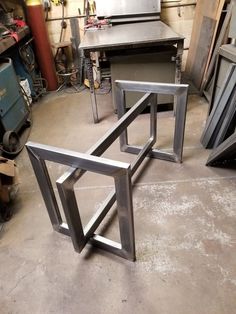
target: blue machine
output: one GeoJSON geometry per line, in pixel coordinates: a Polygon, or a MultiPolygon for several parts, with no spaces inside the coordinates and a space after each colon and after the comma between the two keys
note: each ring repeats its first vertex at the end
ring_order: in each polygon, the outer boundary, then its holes
{"type": "Polygon", "coordinates": [[[29,110],[26,104],[26,102],[21,91],[21,88],[16,75],[12,64],[11,59],[4,59],[1,63],[0,59],[0,135],[3,139],[4,134],[8,131],[18,132],[26,122],[29,114],[29,110]]]}

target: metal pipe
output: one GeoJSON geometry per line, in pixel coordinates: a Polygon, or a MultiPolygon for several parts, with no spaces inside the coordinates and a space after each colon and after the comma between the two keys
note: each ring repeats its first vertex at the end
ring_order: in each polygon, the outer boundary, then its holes
{"type": "MultiPolygon", "coordinates": [[[[73,18],[79,18],[77,19],[81,18],[85,18],[87,16],[83,15],[75,15],[77,16],[72,16],[64,17],[64,20],[67,20],[73,18]]],[[[62,20],[62,17],[57,17],[59,18],[48,18],[47,17],[46,22],[56,21],[58,21],[62,20]]],[[[97,16],[94,14],[90,14],[90,16],[97,16]]]]}
{"type": "Polygon", "coordinates": [[[175,8],[175,7],[177,8],[191,6],[195,6],[197,4],[196,0],[195,2],[182,4],[168,5],[162,5],[162,8],[175,8]]]}

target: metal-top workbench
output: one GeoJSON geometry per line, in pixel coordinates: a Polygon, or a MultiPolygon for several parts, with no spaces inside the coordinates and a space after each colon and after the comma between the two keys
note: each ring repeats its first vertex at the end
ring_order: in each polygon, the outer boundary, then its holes
{"type": "Polygon", "coordinates": [[[133,49],[151,47],[164,46],[168,45],[170,46],[177,45],[177,51],[175,59],[176,65],[175,83],[180,83],[181,75],[181,68],[183,49],[184,37],[178,34],[165,24],[158,20],[150,21],[135,23],[121,24],[93,31],[87,31],[79,47],[84,51],[90,87],[91,102],[92,104],[93,118],[95,123],[99,122],[96,97],[94,87],[94,82],[92,64],[90,57],[90,52],[103,51],[111,51],[128,49],[132,50],[133,49]]]}

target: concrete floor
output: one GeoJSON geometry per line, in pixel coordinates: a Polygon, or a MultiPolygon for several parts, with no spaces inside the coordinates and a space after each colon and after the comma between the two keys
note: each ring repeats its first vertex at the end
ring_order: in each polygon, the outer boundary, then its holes
{"type": "MultiPolygon", "coordinates": [[[[3,228],[0,235],[0,313],[32,313],[36,314],[47,313],[103,314],[118,313],[191,314],[236,314],[236,171],[231,169],[212,168],[204,166],[210,151],[202,148],[199,142],[206,115],[207,105],[203,99],[192,94],[189,98],[184,151],[184,163],[178,164],[157,160],[146,160],[135,182],[133,197],[136,238],[137,261],[133,263],[99,250],[87,246],[81,254],[75,253],[69,238],[53,231],[25,149],[16,160],[20,174],[20,186],[14,205],[14,216],[3,228]]],[[[102,119],[98,125],[92,123],[88,90],[78,94],[69,94],[68,90],[61,93],[51,93],[33,106],[33,116],[34,122],[30,137],[34,141],[84,152],[112,126],[116,118],[112,108],[110,95],[99,96],[99,113],[102,119]]],[[[75,187],[80,208],[83,213],[83,222],[86,222],[112,187],[112,181],[108,178],[87,174],[75,187]]],[[[173,118],[170,112],[158,114],[158,146],[166,150],[171,146],[173,118]]],[[[144,143],[148,132],[148,114],[142,114],[129,129],[131,143],[138,144],[144,143]]],[[[116,142],[103,156],[118,160],[130,162],[136,157],[119,152],[118,142],[116,142]]],[[[112,213],[108,215],[111,225],[104,224],[102,229],[109,238],[117,240],[118,236],[117,222],[112,213]]],[[[56,178],[62,173],[65,167],[49,163],[49,170],[52,178],[56,178]]]]}

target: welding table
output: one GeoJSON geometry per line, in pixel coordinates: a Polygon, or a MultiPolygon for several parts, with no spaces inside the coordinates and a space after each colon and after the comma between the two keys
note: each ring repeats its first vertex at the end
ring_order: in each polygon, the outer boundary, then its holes
{"type": "Polygon", "coordinates": [[[109,27],[93,31],[86,31],[86,32],[79,48],[84,50],[85,60],[90,88],[90,92],[93,116],[94,123],[99,122],[97,103],[94,86],[94,81],[92,63],[90,56],[90,52],[103,52],[112,51],[131,50],[142,48],[164,46],[171,46],[176,45],[177,49],[175,60],[176,65],[175,78],[175,83],[178,84],[181,80],[181,71],[184,37],[178,34],[161,21],[149,21],[145,22],[122,24],[109,27]]]}

